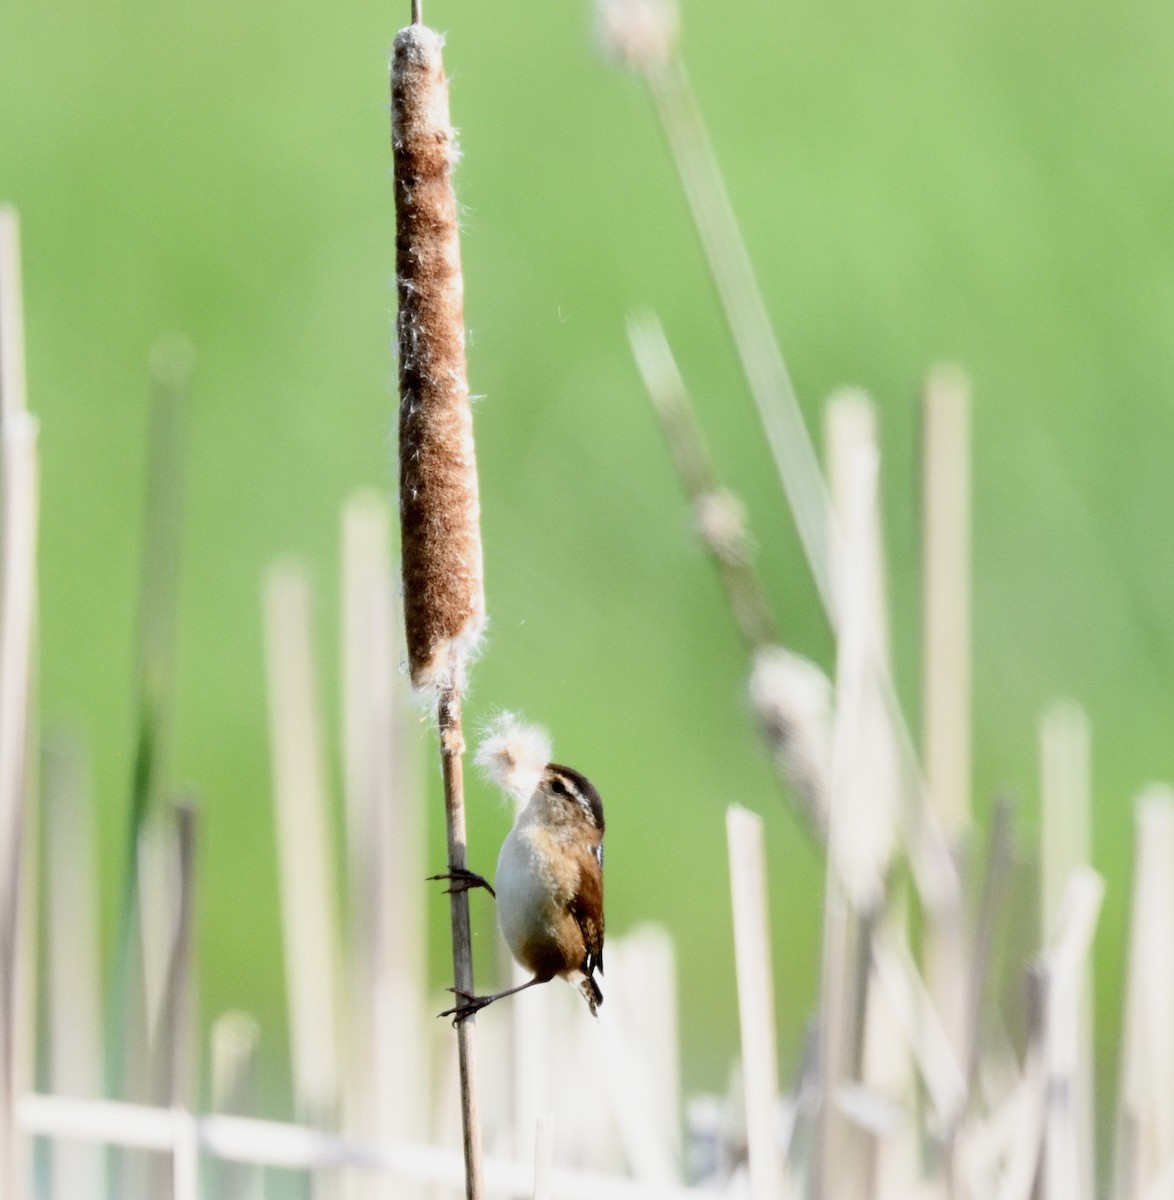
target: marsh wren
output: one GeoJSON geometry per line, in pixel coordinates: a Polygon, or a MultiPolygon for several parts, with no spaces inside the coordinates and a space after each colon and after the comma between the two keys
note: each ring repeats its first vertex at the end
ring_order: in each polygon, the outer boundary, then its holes
{"type": "MultiPolygon", "coordinates": [[[[593,974],[603,972],[604,917],[603,908],[603,809],[599,793],[583,774],[565,766],[547,762],[537,774],[537,784],[501,847],[495,879],[499,926],[512,955],[534,977],[518,986],[486,997],[457,993],[462,1003],[440,1015],[462,1020],[499,999],[560,976],[579,988],[593,1015],[604,998],[593,974]]],[[[452,872],[444,876],[458,889],[482,886],[493,892],[486,880],[470,872],[452,872]]],[[[517,793],[516,780],[501,785],[517,793]]],[[[503,771],[489,768],[501,783],[503,771]]]]}

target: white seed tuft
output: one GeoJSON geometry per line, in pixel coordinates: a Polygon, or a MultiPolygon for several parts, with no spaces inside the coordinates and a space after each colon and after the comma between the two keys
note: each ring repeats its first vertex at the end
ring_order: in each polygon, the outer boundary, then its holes
{"type": "Polygon", "coordinates": [[[549,735],[543,728],[525,723],[513,713],[503,712],[491,721],[486,728],[474,760],[485,776],[507,795],[520,802],[527,801],[535,790],[544,768],[551,759],[552,747],[549,735]]]}

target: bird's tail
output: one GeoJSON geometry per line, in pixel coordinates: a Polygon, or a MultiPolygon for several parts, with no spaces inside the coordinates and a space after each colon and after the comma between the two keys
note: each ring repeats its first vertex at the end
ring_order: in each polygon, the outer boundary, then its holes
{"type": "Polygon", "coordinates": [[[586,1000],[593,1016],[597,1014],[597,1009],[603,1002],[603,994],[592,974],[581,974],[578,983],[579,989],[586,1000]]]}

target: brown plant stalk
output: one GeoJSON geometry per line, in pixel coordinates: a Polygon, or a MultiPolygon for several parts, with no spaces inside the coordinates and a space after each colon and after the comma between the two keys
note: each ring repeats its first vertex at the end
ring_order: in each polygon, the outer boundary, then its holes
{"type": "MultiPolygon", "coordinates": [[[[457,156],[441,56],[442,38],[418,21],[396,35],[391,70],[398,301],[400,505],[406,637],[411,678],[416,689],[436,697],[442,763],[450,872],[466,869],[461,700],[465,673],[485,622],[477,478],[464,346],[463,294],[456,206],[450,176],[457,156]]],[[[475,1080],[473,1021],[457,1022],[467,1200],[478,1200],[483,1194],[480,1135],[475,1080]]],[[[473,994],[473,968],[467,892],[453,889],[450,909],[455,987],[458,993],[473,994]]]]}

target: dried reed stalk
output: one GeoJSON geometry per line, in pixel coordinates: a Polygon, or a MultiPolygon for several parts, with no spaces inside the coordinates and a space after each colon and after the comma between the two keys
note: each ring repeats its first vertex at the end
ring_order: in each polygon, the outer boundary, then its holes
{"type": "Polygon", "coordinates": [[[145,1001],[136,929],[139,922],[139,851],[146,822],[166,793],[174,682],[175,635],[178,613],[183,517],[186,407],[194,359],[190,343],[180,336],[160,340],[151,356],[152,397],[139,600],[135,688],[136,724],[130,803],[126,827],[122,887],[109,1010],[111,1032],[107,1047],[108,1086],[113,1095],[140,1095],[146,1082],[148,1051],[138,1032],[147,1026],[141,1019],[145,1001]]]}
{"type": "MultiPolygon", "coordinates": [[[[923,393],[922,524],[923,554],[922,747],[928,800],[959,867],[970,820],[969,508],[970,504],[969,383],[959,369],[941,365],[930,374],[923,393]]],[[[965,1058],[967,1031],[968,932],[960,905],[941,905],[929,915],[922,943],[927,985],[958,1054],[965,1058]]]]}
{"type": "Polygon", "coordinates": [[[23,919],[25,830],[29,805],[31,705],[35,636],[36,562],[39,492],[36,421],[19,407],[6,412],[0,426],[0,480],[3,484],[0,535],[0,1195],[23,1196],[24,1153],[14,1118],[23,1060],[20,1044],[22,995],[26,985],[20,974],[28,962],[21,943],[27,928],[23,919]]]}
{"type": "MultiPolygon", "coordinates": [[[[36,990],[35,950],[36,814],[26,801],[33,783],[36,759],[30,748],[35,736],[32,658],[35,652],[35,577],[5,585],[3,571],[12,565],[6,552],[0,549],[0,587],[18,602],[10,632],[20,643],[19,593],[28,586],[30,608],[27,652],[12,646],[14,660],[8,673],[0,658],[0,685],[22,688],[19,710],[3,711],[6,700],[0,695],[0,723],[8,723],[7,731],[0,729],[0,752],[11,756],[0,770],[0,804],[19,803],[19,811],[5,809],[0,820],[16,823],[4,830],[3,837],[16,836],[17,842],[0,846],[5,858],[0,886],[15,889],[4,900],[3,920],[14,922],[11,931],[4,931],[4,987],[12,989],[0,1005],[0,1016],[6,1024],[1,1084],[11,1094],[31,1086],[36,990]],[[20,737],[19,749],[5,734],[20,737]]],[[[37,491],[35,452],[36,425],[27,416],[19,217],[15,208],[0,206],[0,436],[9,431],[15,440],[0,451],[0,543],[22,535],[5,514],[6,506],[15,505],[15,522],[22,523],[31,514],[35,541],[36,496],[30,509],[23,494],[30,485],[37,491]],[[31,429],[32,475],[23,464],[11,465],[12,454],[21,458],[31,429]],[[11,468],[18,476],[12,485],[4,478],[11,468]]],[[[14,1171],[24,1170],[16,1160],[23,1153],[14,1134],[10,1141],[12,1112],[10,1097],[0,1099],[0,1134],[9,1146],[14,1171]]],[[[6,635],[0,631],[0,655],[6,635]]]]}
{"type": "Polygon", "coordinates": [[[1137,799],[1135,817],[1135,843],[1124,1014],[1120,1058],[1120,1079],[1115,1131],[1114,1200],[1139,1200],[1150,1195],[1168,1164],[1174,1161],[1174,1028],[1169,1017],[1174,1010],[1174,941],[1170,927],[1170,915],[1174,910],[1174,791],[1164,786],[1152,786],[1137,799]]]}
{"type": "Polygon", "coordinates": [[[863,392],[843,391],[830,398],[826,415],[829,476],[837,535],[831,575],[839,615],[836,682],[837,706],[833,767],[833,798],[844,807],[836,815],[839,836],[829,839],[830,854],[840,882],[856,912],[866,916],[882,902],[886,877],[895,852],[901,799],[899,755],[886,701],[891,679],[879,497],[879,454],[872,403],[863,392]]]}
{"type": "MultiPolygon", "coordinates": [[[[611,1009],[615,978],[609,979],[608,1005],[598,1020],[592,1019],[569,989],[548,989],[556,998],[551,1005],[552,1021],[550,1044],[562,1058],[563,1048],[570,1047],[570,1055],[551,1074],[552,1110],[575,1115],[560,1124],[560,1155],[567,1164],[582,1168],[619,1172],[648,1171],[653,1154],[634,1144],[639,1135],[631,1127],[624,1129],[619,1126],[631,1113],[630,1096],[619,1094],[631,1080],[631,1074],[622,1067],[616,1069],[614,1049],[629,1036],[625,1028],[615,1040],[604,1042],[604,1054],[600,1054],[601,1029],[615,1013],[611,1009]]],[[[657,1182],[643,1177],[633,1185],[646,1188],[657,1182]]],[[[607,969],[614,975],[610,956],[607,969]]]]}
{"type": "Polygon", "coordinates": [[[955,1121],[966,1094],[965,1074],[929,996],[903,935],[888,927],[878,926],[871,941],[872,960],[879,986],[884,990],[895,1019],[895,1029],[907,1043],[924,1085],[932,1113],[932,1128],[939,1132],[947,1132],[955,1121]]]}
{"type": "MultiPolygon", "coordinates": [[[[916,1082],[912,1055],[905,1039],[892,1036],[898,1021],[869,957],[862,970],[866,973],[860,1065],[861,1092],[870,1102],[856,1120],[859,1125],[862,1117],[871,1118],[862,1126],[871,1136],[872,1145],[866,1159],[868,1170],[863,1179],[865,1194],[872,1200],[904,1200],[919,1172],[921,1149],[918,1127],[912,1117],[916,1100],[916,1082]]],[[[876,921],[884,922],[892,932],[889,937],[901,935],[909,922],[908,908],[902,890],[893,889],[876,921]]],[[[871,952],[864,938],[862,953],[871,952]]]]}
{"type": "Polygon", "coordinates": [[[929,375],[923,397],[923,473],[922,516],[923,540],[923,749],[927,791],[947,837],[956,842],[970,823],[970,507],[969,382],[958,368],[943,365],[929,375]]]}
{"type": "MultiPolygon", "coordinates": [[[[98,1098],[102,1089],[102,1016],[97,915],[99,911],[94,808],[80,749],[69,737],[57,736],[45,748],[44,785],[45,829],[46,927],[49,1085],[53,1093],[80,1098],[98,1098]]],[[[97,1147],[61,1140],[52,1147],[52,1173],[57,1196],[101,1196],[103,1177],[102,1153],[97,1147]]]]}
{"type": "Polygon", "coordinates": [[[771,328],[769,316],[682,62],[673,52],[662,58],[651,58],[643,67],[643,76],[674,159],[677,171],[723,310],[798,530],[818,591],[828,611],[832,610],[827,488],[781,350],[771,328]]]}
{"type": "MultiPolygon", "coordinates": [[[[860,927],[832,857],[834,849],[829,854],[825,878],[821,956],[818,1049],[819,1102],[817,1148],[813,1174],[815,1200],[837,1200],[844,1189],[854,1187],[847,1173],[859,1168],[864,1157],[858,1139],[845,1120],[837,1102],[841,1089],[854,1074],[855,1013],[860,1002],[858,977],[854,969],[859,960],[860,927]]],[[[847,815],[833,795],[829,816],[829,842],[834,844],[842,820],[847,815]]]]}
{"type": "Polygon", "coordinates": [[[26,410],[25,354],[19,220],[17,210],[10,206],[0,206],[0,422],[8,415],[26,410]]]}
{"type": "Polygon", "coordinates": [[[1045,1125],[1049,1078],[1047,1048],[1049,1024],[1049,1000],[1054,981],[1047,960],[1030,965],[1026,977],[1028,1022],[1028,1040],[1022,1077],[1015,1098],[1015,1119],[1008,1129],[1009,1141],[1003,1171],[996,1194],[996,1200],[1030,1200],[1039,1176],[1040,1149],[1045,1125]]]}
{"type": "MultiPolygon", "coordinates": [[[[257,1021],[245,1013],[233,1011],[222,1014],[213,1025],[211,1036],[211,1064],[212,1110],[217,1113],[249,1116],[255,1103],[256,1073],[256,1054],[260,1031],[257,1021]]],[[[263,1192],[262,1169],[255,1164],[219,1163],[214,1193],[218,1200],[261,1200],[263,1192]]]]}
{"type": "MultiPolygon", "coordinates": [[[[153,350],[150,364],[153,390],[139,609],[137,684],[138,723],[128,847],[128,863],[133,862],[142,825],[166,788],[165,774],[169,744],[182,545],[186,410],[194,360],[191,345],[181,336],[162,339],[153,350]]],[[[135,871],[127,870],[126,887],[134,889],[135,871]]]]}
{"type": "Polygon", "coordinates": [[[553,1114],[544,1114],[537,1119],[534,1143],[534,1173],[533,1200],[551,1200],[552,1194],[550,1181],[554,1143],[555,1118],[553,1114]]]}
{"type": "MultiPolygon", "coordinates": [[[[394,155],[400,409],[399,432],[401,537],[406,635],[411,679],[417,688],[436,695],[445,798],[449,870],[466,870],[461,701],[465,672],[485,626],[477,476],[464,347],[463,296],[456,205],[450,178],[456,154],[438,33],[415,23],[395,36],[391,68],[392,141],[394,155]]],[[[457,1022],[467,1198],[477,1200],[484,1194],[474,1061],[473,1020],[457,1022]]],[[[467,892],[454,889],[450,907],[455,990],[472,995],[474,981],[467,892]]]]}
{"type": "Polygon", "coordinates": [[[836,530],[830,576],[838,622],[835,723],[829,796],[828,868],[825,889],[823,957],[820,1004],[820,1069],[822,1098],[816,1195],[825,1199],[868,1196],[874,1180],[868,1135],[847,1118],[838,1099],[846,1086],[861,1078],[866,1015],[869,1011],[869,946],[872,924],[878,919],[895,842],[899,792],[896,756],[882,689],[888,674],[888,644],[878,500],[878,455],[871,404],[861,393],[845,392],[831,398],[827,410],[828,471],[836,530]]]}
{"type": "Polygon", "coordinates": [[[627,1050],[625,1080],[642,1109],[643,1163],[634,1163],[633,1175],[649,1182],[680,1181],[682,1174],[680,1127],[681,1119],[681,1098],[677,971],[674,944],[667,930],[656,924],[639,925],[614,943],[618,957],[608,948],[619,968],[613,967],[612,991],[616,991],[619,1002],[613,1009],[621,1014],[627,1050]],[[656,1004],[649,1004],[648,997],[656,997],[656,1004]]]}
{"type": "Polygon", "coordinates": [[[746,810],[735,806],[727,809],[727,832],[733,915],[735,956],[749,1157],[751,1200],[773,1200],[780,1195],[784,1176],[776,1128],[778,1095],[773,986],[762,818],[746,810]]]}
{"type": "Polygon", "coordinates": [[[1041,805],[1042,817],[1040,838],[1041,886],[1041,921],[1044,939],[1049,939],[1056,935],[1071,872],[1089,863],[1090,847],[1089,829],[1091,797],[1090,731],[1087,716],[1073,700],[1059,700],[1050,705],[1041,719],[1039,727],[1041,805]]]}
{"type": "Polygon", "coordinates": [[[137,956],[141,964],[141,985],[144,1001],[145,1037],[151,1063],[143,1070],[142,1091],[151,1101],[162,1102],[171,1098],[158,1093],[154,1077],[155,1032],[161,1027],[169,959],[179,918],[179,895],[174,885],[179,866],[174,831],[165,811],[153,813],[141,831],[136,864],[139,897],[138,908],[139,943],[137,956]]]}
{"type": "MultiPolygon", "coordinates": [[[[449,1187],[460,1185],[464,1175],[463,1158],[446,1148],[412,1143],[380,1144],[342,1138],[313,1128],[264,1120],[219,1115],[199,1116],[156,1107],[109,1101],[86,1101],[28,1093],[20,1103],[20,1123],[28,1133],[49,1137],[66,1137],[172,1153],[178,1137],[193,1139],[201,1152],[225,1161],[256,1164],[287,1170],[313,1170],[351,1166],[384,1173],[393,1180],[449,1187]]],[[[601,1171],[555,1168],[551,1172],[551,1192],[561,1200],[701,1200],[705,1193],[678,1185],[652,1186],[601,1171]]],[[[489,1159],[486,1164],[486,1193],[504,1198],[529,1195],[533,1185],[534,1163],[489,1159]]]]}
{"type": "Polygon", "coordinates": [[[972,1090],[977,1079],[982,1047],[982,1018],[992,967],[992,960],[997,932],[1009,907],[1009,877],[1014,858],[1013,811],[1009,800],[999,799],[992,817],[986,863],[976,917],[971,960],[967,975],[966,1029],[964,1061],[968,1090],[972,1090]]]}
{"type": "MultiPolygon", "coordinates": [[[[194,1024],[192,1011],[196,810],[193,800],[186,798],[176,803],[170,828],[177,870],[172,885],[175,892],[175,920],[169,941],[158,1025],[152,1032],[153,1084],[161,1103],[168,1103],[175,1113],[185,1113],[193,1103],[192,1038],[194,1024]]],[[[168,1183],[172,1200],[199,1200],[199,1154],[193,1126],[184,1122],[172,1155],[168,1177],[153,1189],[153,1195],[166,1195],[168,1183]]]]}
{"type": "MultiPolygon", "coordinates": [[[[1092,1149],[1081,1143],[1086,1115],[1078,1088],[1081,1048],[1080,1025],[1090,977],[1088,962],[1104,890],[1103,879],[1088,866],[1078,866],[1070,875],[1058,917],[1055,941],[1046,958],[1049,980],[1047,999],[1047,1084],[1043,1152],[1044,1197],[1048,1200],[1070,1200],[1083,1194],[1085,1162],[1092,1149]]],[[[1091,1104],[1091,1095],[1084,1099],[1091,1104]]]]}
{"type": "Polygon", "coordinates": [[[311,1123],[326,1123],[335,1117],[339,1091],[337,975],[340,958],[337,944],[336,893],[319,716],[312,658],[309,585],[302,569],[293,563],[271,567],[265,582],[264,601],[269,708],[282,904],[282,916],[297,1110],[311,1123]]]}
{"type": "Polygon", "coordinates": [[[649,313],[628,321],[629,341],[685,496],[692,507],[697,537],[714,560],[733,619],[751,658],[750,700],[762,734],[772,753],[775,767],[817,840],[826,837],[830,731],[831,684],[816,665],[783,647],[753,563],[754,554],[740,501],[719,481],[686,388],[659,321],[649,313]]]}
{"type": "MultiPolygon", "coordinates": [[[[400,1140],[424,1136],[429,1102],[424,1008],[426,971],[424,893],[419,883],[426,873],[414,723],[405,712],[406,686],[397,672],[394,588],[389,551],[391,512],[384,496],[361,492],[348,500],[343,513],[342,593],[343,597],[343,730],[349,900],[348,1010],[347,1129],[353,1136],[400,1140]],[[404,1079],[414,1080],[411,1090],[401,1086],[404,1079]]],[[[379,1180],[349,1180],[351,1194],[377,1195],[379,1180]]]]}
{"type": "MultiPolygon", "coordinates": [[[[1040,844],[1042,925],[1044,938],[1050,938],[1059,925],[1066,889],[1073,872],[1090,864],[1091,763],[1089,722],[1083,710],[1072,701],[1059,701],[1050,706],[1040,723],[1042,823],[1040,844]]],[[[1061,1133],[1068,1143],[1058,1144],[1053,1120],[1045,1140],[1045,1178],[1049,1200],[1070,1196],[1072,1200],[1091,1200],[1095,1169],[1094,1153],[1092,968],[1089,962],[1080,991],[1079,1010],[1072,1025],[1064,1024],[1056,1036],[1070,1039],[1063,1049],[1071,1077],[1070,1116],[1061,1133]],[[1058,1156],[1064,1168],[1047,1166],[1058,1156]],[[1067,1193],[1060,1190],[1069,1185],[1076,1190],[1067,1193]],[[1079,1155],[1079,1163],[1069,1161],[1079,1155]]]]}
{"type": "Polygon", "coordinates": [[[655,412],[681,486],[693,510],[694,528],[699,540],[713,558],[737,628],[749,652],[778,643],[778,634],[762,586],[753,568],[754,551],[745,523],[745,515],[738,498],[721,484],[699,426],[688,392],[659,320],[651,312],[629,318],[627,329],[632,352],[655,412]]]}
{"type": "Polygon", "coordinates": [[[591,1032],[602,1036],[607,1107],[632,1176],[638,1181],[649,1184],[676,1183],[682,1178],[679,1137],[680,1107],[676,973],[671,938],[661,927],[646,925],[608,943],[608,1012],[591,1032]]]}
{"type": "MultiPolygon", "coordinates": [[[[833,629],[838,625],[831,578],[831,562],[836,524],[829,522],[830,496],[778,344],[703,123],[676,48],[677,22],[674,0],[601,0],[601,25],[607,50],[625,65],[639,72],[648,88],[665,135],[733,339],[790,507],[818,592],[833,629]]],[[[931,909],[959,904],[960,882],[936,816],[927,809],[923,780],[894,690],[889,686],[885,695],[899,746],[905,791],[912,799],[907,839],[911,866],[924,903],[931,909]]]]}
{"type": "Polygon", "coordinates": [[[200,1152],[197,1127],[184,1110],[177,1107],[172,1110],[177,1129],[172,1158],[170,1178],[171,1195],[174,1200],[200,1200],[199,1168],[200,1152]]]}
{"type": "MultiPolygon", "coordinates": [[[[181,1109],[194,1102],[193,1083],[192,954],[193,895],[195,862],[195,804],[185,799],[151,815],[141,831],[137,860],[140,945],[137,959],[142,965],[142,994],[145,999],[146,1046],[132,1078],[136,1090],[146,1093],[152,1102],[181,1109]]],[[[122,1186],[130,1195],[177,1196],[189,1187],[190,1163],[179,1140],[169,1162],[146,1156],[129,1157],[122,1165],[122,1186]]]]}
{"type": "Polygon", "coordinates": [[[192,999],[194,940],[194,898],[197,812],[193,799],[183,798],[176,804],[169,826],[177,869],[171,883],[174,893],[175,920],[169,938],[158,1023],[152,1032],[156,1093],[160,1101],[177,1106],[192,1103],[194,1083],[190,1059],[192,1020],[192,999]]]}

